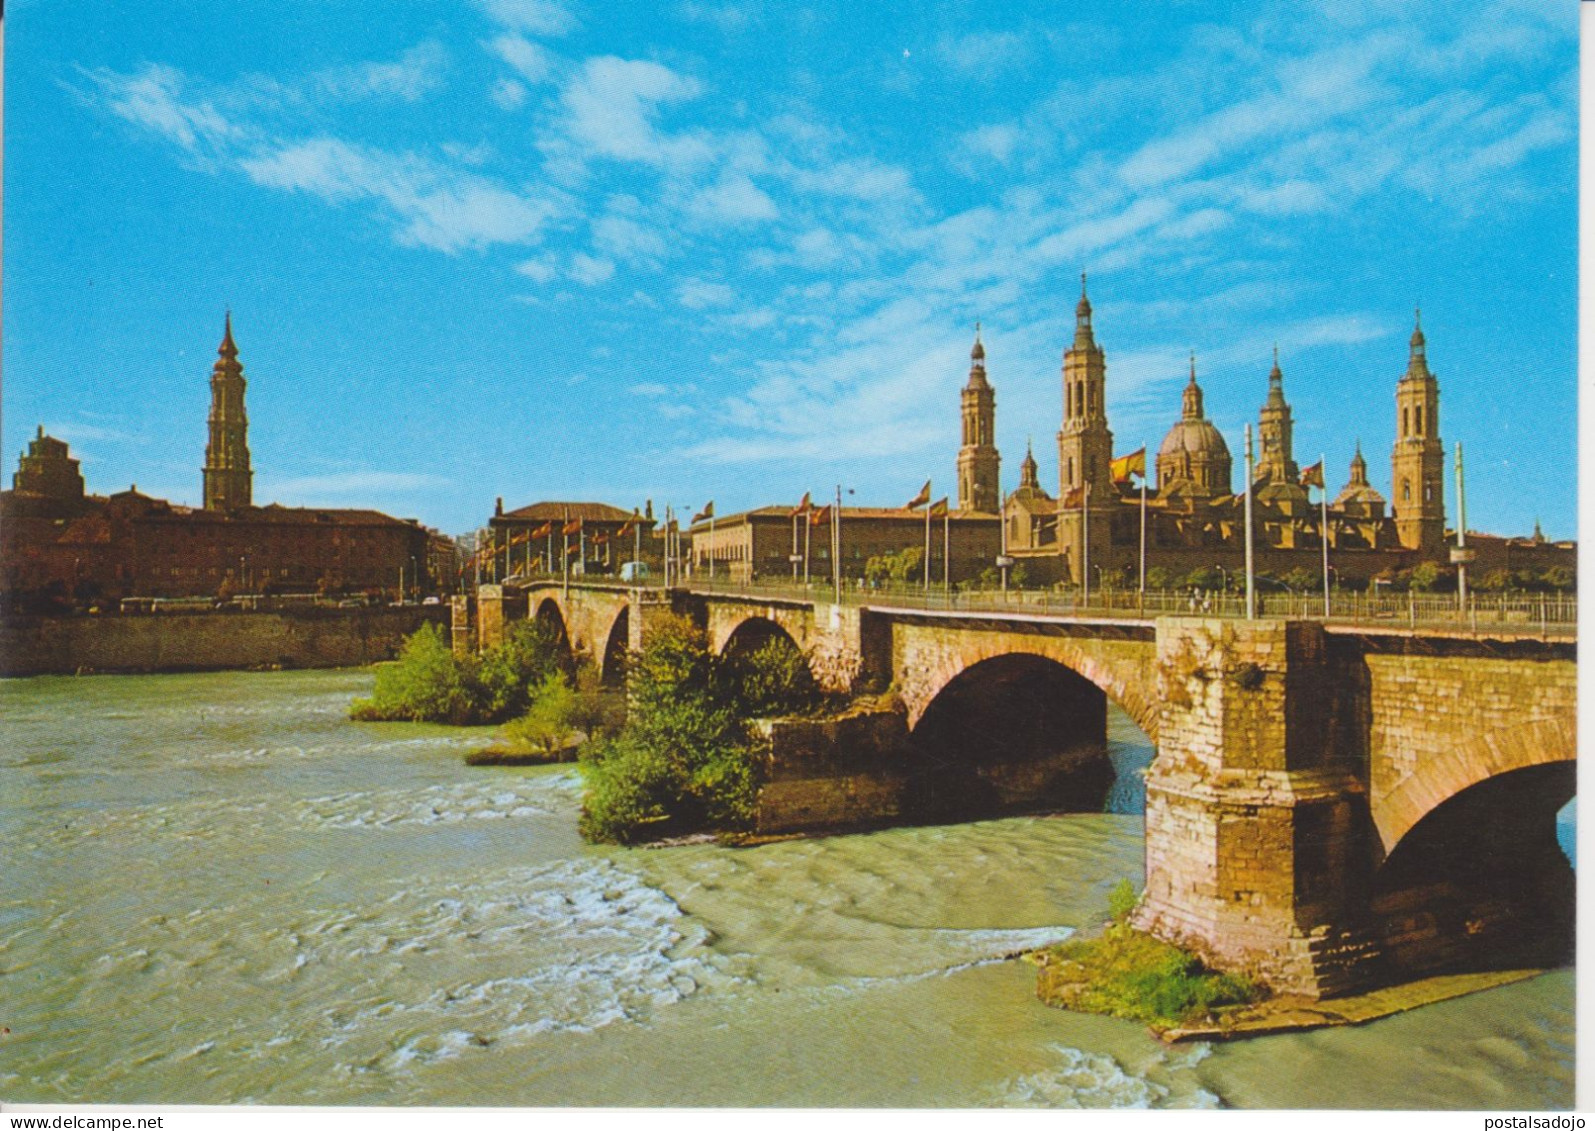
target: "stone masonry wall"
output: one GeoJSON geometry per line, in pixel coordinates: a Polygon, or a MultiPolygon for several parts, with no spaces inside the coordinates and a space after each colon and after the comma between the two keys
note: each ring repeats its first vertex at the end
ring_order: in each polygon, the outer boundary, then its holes
{"type": "Polygon", "coordinates": [[[1341,876],[1361,863],[1365,811],[1362,784],[1340,760],[1322,721],[1333,688],[1324,675],[1326,651],[1320,626],[1304,623],[1166,618],[1158,622],[1159,752],[1147,776],[1147,887],[1134,921],[1142,929],[1200,952],[1221,967],[1248,971],[1278,989],[1318,997],[1344,992],[1366,978],[1374,946],[1350,928],[1341,876]]]}
{"type": "Polygon", "coordinates": [[[1368,772],[1373,820],[1386,853],[1432,809],[1467,787],[1504,772],[1550,762],[1571,760],[1576,756],[1577,674],[1571,646],[1546,646],[1525,657],[1374,652],[1365,654],[1369,701],[1368,772]]]}
{"type": "Polygon", "coordinates": [[[425,623],[434,623],[449,632],[449,606],[413,606],[400,608],[313,609],[266,612],[167,612],[145,615],[15,618],[0,622],[0,675],[70,674],[76,672],[138,672],[232,670],[273,667],[302,668],[357,666],[393,658],[405,638],[425,623]]]}

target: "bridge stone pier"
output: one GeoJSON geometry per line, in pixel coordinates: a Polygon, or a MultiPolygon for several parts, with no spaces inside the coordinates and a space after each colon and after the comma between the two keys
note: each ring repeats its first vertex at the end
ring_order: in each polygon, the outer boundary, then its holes
{"type": "Polygon", "coordinates": [[[1135,925],[1200,952],[1220,968],[1245,970],[1283,991],[1322,998],[1434,971],[1559,962],[1571,956],[1573,871],[1554,840],[1554,817],[1576,789],[1576,643],[1533,634],[1171,616],[1155,620],[844,605],[754,594],[534,585],[517,594],[479,594],[479,640],[488,644],[515,615],[557,619],[575,655],[609,667],[642,644],[653,619],[671,612],[692,616],[720,651],[785,633],[804,650],[820,683],[856,699],[841,719],[760,724],[767,747],[760,825],[764,831],[821,830],[1045,809],[1099,811],[1112,772],[1106,757],[1106,706],[1115,702],[1156,744],[1146,778],[1146,877],[1135,925]]]}

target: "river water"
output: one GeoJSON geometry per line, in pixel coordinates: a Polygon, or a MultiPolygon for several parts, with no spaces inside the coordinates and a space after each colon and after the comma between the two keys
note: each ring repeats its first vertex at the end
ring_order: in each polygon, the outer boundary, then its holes
{"type": "MultiPolygon", "coordinates": [[[[706,844],[657,850],[584,847],[574,831],[581,787],[574,768],[469,768],[460,759],[486,732],[346,721],[347,702],[372,685],[369,671],[0,680],[0,1097],[0,1101],[429,1105],[1136,1106],[1545,1108],[1573,1103],[1573,974],[1568,970],[1359,1027],[1217,1045],[1162,1046],[1135,1024],[1050,1010],[1033,997],[1034,968],[1002,956],[1067,936],[1101,916],[1110,886],[1142,868],[1142,824],[1135,813],[1026,818],[786,842],[741,851],[706,844]]],[[[1147,760],[1146,739],[1118,714],[1110,726],[1114,758],[1127,767],[1147,760]]],[[[1132,783],[1115,796],[1120,809],[1138,805],[1132,783]]]]}

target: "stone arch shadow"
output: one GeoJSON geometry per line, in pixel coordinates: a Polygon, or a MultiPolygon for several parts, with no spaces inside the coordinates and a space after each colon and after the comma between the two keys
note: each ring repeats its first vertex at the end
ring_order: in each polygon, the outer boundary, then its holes
{"type": "Polygon", "coordinates": [[[1041,651],[1006,650],[963,664],[912,714],[908,745],[915,766],[910,805],[922,818],[940,822],[1031,811],[1103,812],[1111,795],[1138,808],[1144,807],[1144,790],[1138,772],[1151,760],[1152,747],[1146,745],[1140,765],[1126,769],[1137,777],[1126,789],[1107,742],[1109,693],[1058,657],[1041,651]]]}
{"type": "Polygon", "coordinates": [[[558,599],[553,596],[544,596],[537,603],[531,617],[534,623],[550,632],[555,640],[561,665],[567,673],[575,671],[575,655],[571,642],[565,614],[558,599]]]}
{"type": "Polygon", "coordinates": [[[624,605],[616,614],[608,629],[599,659],[599,683],[602,688],[612,690],[624,688],[629,661],[630,618],[630,605],[624,605]]]}
{"type": "Polygon", "coordinates": [[[1378,861],[1371,878],[1368,900],[1371,927],[1382,942],[1382,959],[1389,979],[1402,980],[1428,973],[1553,966],[1573,960],[1576,889],[1573,868],[1556,839],[1556,814],[1577,793],[1576,763],[1565,760],[1547,760],[1486,776],[1461,787],[1416,820],[1378,861]]]}

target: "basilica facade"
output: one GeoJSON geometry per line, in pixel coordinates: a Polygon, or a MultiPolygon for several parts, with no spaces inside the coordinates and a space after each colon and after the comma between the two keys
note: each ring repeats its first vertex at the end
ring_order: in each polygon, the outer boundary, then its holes
{"type": "MultiPolygon", "coordinates": [[[[1178,413],[1156,452],[1150,481],[1145,450],[1115,457],[1107,409],[1107,361],[1094,328],[1083,276],[1073,341],[1062,356],[1062,425],[1058,433],[1058,489],[1055,496],[1043,488],[1034,454],[1027,450],[1017,489],[1000,500],[979,488],[996,480],[999,456],[994,446],[995,398],[978,332],[961,401],[963,446],[958,455],[959,506],[970,513],[1001,509],[1003,551],[1037,581],[1134,586],[1142,566],[1172,578],[1203,569],[1234,573],[1244,568],[1246,494],[1234,488],[1238,461],[1243,482],[1246,467],[1206,415],[1194,355],[1178,413]]],[[[1425,336],[1419,323],[1411,336],[1406,370],[1395,383],[1397,437],[1391,456],[1391,500],[1369,482],[1367,463],[1358,444],[1344,486],[1330,499],[1314,494],[1327,488],[1322,462],[1302,469],[1293,450],[1293,419],[1276,350],[1255,429],[1253,544],[1257,570],[1277,577],[1302,569],[1322,577],[1324,544],[1327,539],[1332,581],[1359,586],[1428,561],[1447,566],[1454,534],[1447,532],[1438,380],[1428,366],[1425,336]]],[[[1477,570],[1500,568],[1539,570],[1576,563],[1574,543],[1550,543],[1536,531],[1532,538],[1511,538],[1467,533],[1477,570]]]]}

